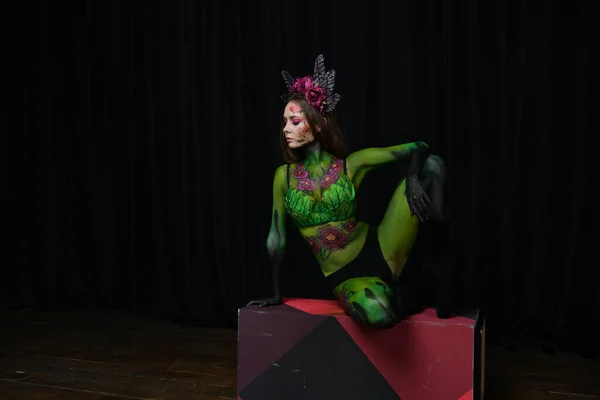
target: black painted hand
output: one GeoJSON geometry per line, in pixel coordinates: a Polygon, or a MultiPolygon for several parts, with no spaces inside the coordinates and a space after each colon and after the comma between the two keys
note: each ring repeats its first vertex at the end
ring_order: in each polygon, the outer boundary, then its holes
{"type": "Polygon", "coordinates": [[[437,218],[437,214],[426,192],[422,187],[418,176],[409,176],[406,180],[406,189],[405,193],[410,210],[412,215],[417,217],[422,223],[428,220],[437,218]]]}
{"type": "Polygon", "coordinates": [[[253,300],[248,303],[247,306],[254,305],[258,305],[261,307],[276,305],[278,305],[282,304],[282,300],[281,297],[270,297],[272,298],[268,298],[259,300],[253,300]]]}

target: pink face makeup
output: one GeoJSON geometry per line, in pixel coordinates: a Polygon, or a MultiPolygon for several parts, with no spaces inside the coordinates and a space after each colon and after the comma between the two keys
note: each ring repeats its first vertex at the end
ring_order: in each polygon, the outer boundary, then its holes
{"type": "Polygon", "coordinates": [[[304,117],[302,107],[295,103],[289,103],[283,117],[284,129],[284,135],[290,148],[299,148],[314,141],[308,121],[304,117]]]}

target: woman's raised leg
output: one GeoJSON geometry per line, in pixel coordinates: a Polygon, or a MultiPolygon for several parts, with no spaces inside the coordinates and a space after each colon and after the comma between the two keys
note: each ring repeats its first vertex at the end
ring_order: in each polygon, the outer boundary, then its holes
{"type": "MultiPolygon", "coordinates": [[[[412,215],[405,194],[407,182],[403,179],[395,190],[381,222],[377,229],[379,242],[382,252],[392,271],[395,280],[400,276],[412,249],[418,233],[420,223],[418,218],[412,215]]],[[[438,218],[443,218],[445,211],[444,207],[446,170],[443,160],[439,156],[431,155],[426,160],[420,175],[421,184],[434,206],[433,214],[438,218]]]]}

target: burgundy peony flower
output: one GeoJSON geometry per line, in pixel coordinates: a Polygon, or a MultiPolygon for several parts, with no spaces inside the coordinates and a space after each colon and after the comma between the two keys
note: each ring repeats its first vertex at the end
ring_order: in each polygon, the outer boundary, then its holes
{"type": "Polygon", "coordinates": [[[290,89],[290,92],[295,93],[300,93],[304,95],[308,103],[322,111],[323,109],[323,101],[325,98],[325,92],[323,88],[316,86],[311,76],[305,76],[307,77],[298,78],[295,80],[290,89]]]}
{"type": "Polygon", "coordinates": [[[291,92],[301,93],[304,94],[310,89],[314,87],[314,83],[312,79],[313,78],[309,76],[301,78],[297,78],[292,85],[290,89],[291,92]]]}
{"type": "Polygon", "coordinates": [[[319,241],[314,238],[310,237],[306,239],[313,253],[318,253],[320,250],[320,246],[319,241]]]}
{"type": "Polygon", "coordinates": [[[309,89],[305,92],[305,96],[309,104],[310,104],[314,107],[321,109],[323,108],[323,104],[322,103],[325,97],[324,90],[320,87],[314,87],[309,89]]]}
{"type": "Polygon", "coordinates": [[[344,223],[343,227],[346,231],[353,232],[356,230],[357,226],[358,226],[356,221],[352,220],[350,221],[346,221],[348,222],[344,223]]]}
{"type": "Polygon", "coordinates": [[[329,250],[333,251],[345,248],[348,242],[349,236],[340,229],[336,227],[330,226],[319,228],[317,231],[320,241],[323,247],[329,250]]]}
{"type": "Polygon", "coordinates": [[[327,188],[338,180],[338,174],[334,172],[330,172],[330,173],[323,175],[323,176],[320,181],[320,184],[322,188],[327,188]]]}
{"type": "Polygon", "coordinates": [[[303,190],[310,191],[314,189],[315,187],[315,182],[312,180],[305,178],[304,178],[300,180],[298,184],[298,190],[303,190]]]}
{"type": "Polygon", "coordinates": [[[308,177],[308,171],[304,169],[298,169],[298,168],[293,171],[293,177],[297,179],[300,179],[308,177]]]}
{"type": "Polygon", "coordinates": [[[340,172],[342,169],[342,160],[336,157],[331,161],[329,172],[340,172]]]}

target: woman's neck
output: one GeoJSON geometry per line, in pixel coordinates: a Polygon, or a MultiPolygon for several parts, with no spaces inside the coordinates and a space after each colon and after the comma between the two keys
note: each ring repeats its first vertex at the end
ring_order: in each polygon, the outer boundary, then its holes
{"type": "Polygon", "coordinates": [[[320,144],[316,140],[308,145],[305,146],[305,161],[304,159],[305,164],[319,164],[324,158],[328,156],[327,152],[321,148],[320,144]]]}

